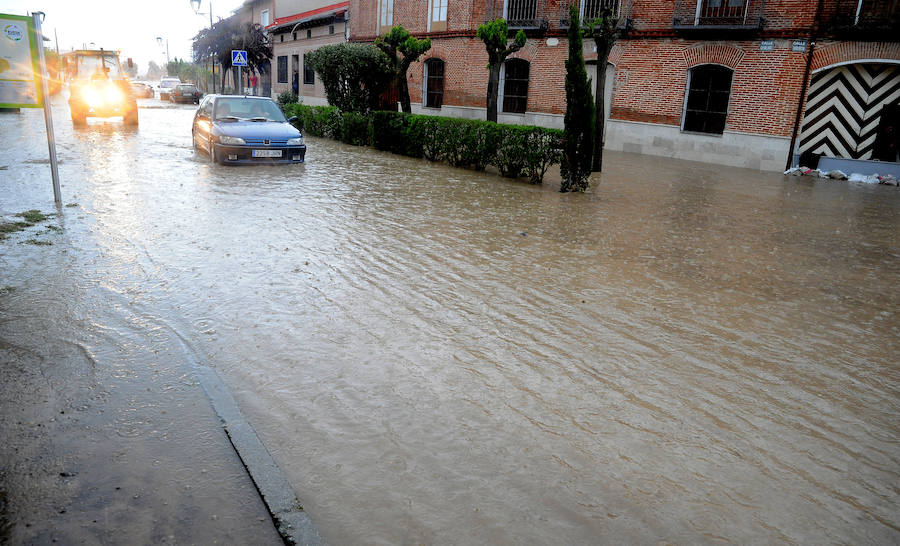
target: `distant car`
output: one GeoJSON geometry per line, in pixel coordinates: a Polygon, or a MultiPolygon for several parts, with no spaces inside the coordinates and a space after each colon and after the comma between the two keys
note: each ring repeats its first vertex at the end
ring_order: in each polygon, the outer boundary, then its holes
{"type": "Polygon", "coordinates": [[[169,100],[170,94],[172,89],[176,86],[181,83],[180,78],[170,77],[165,77],[160,80],[158,87],[160,95],[160,100],[169,100]]]}
{"type": "Polygon", "coordinates": [[[154,98],[154,92],[151,86],[143,82],[131,82],[130,86],[136,98],[154,98]]]}
{"type": "Polygon", "coordinates": [[[173,102],[192,102],[199,105],[202,93],[196,85],[192,84],[178,84],[173,89],[170,96],[170,100],[173,102]]]}
{"type": "Polygon", "coordinates": [[[297,118],[286,119],[281,110],[271,98],[233,95],[207,95],[202,100],[193,120],[192,129],[192,140],[194,148],[203,150],[212,162],[228,164],[281,163],[301,163],[305,161],[306,146],[301,132],[289,123],[297,118]]]}

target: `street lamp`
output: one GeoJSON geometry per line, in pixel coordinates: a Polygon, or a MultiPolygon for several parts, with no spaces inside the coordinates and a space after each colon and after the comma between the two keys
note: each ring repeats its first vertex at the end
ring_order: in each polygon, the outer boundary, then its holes
{"type": "MultiPolygon", "coordinates": [[[[211,53],[211,60],[213,88],[213,93],[216,93],[215,59],[215,55],[211,53]]],[[[190,0],[190,4],[195,14],[200,15],[205,15],[205,13],[199,12],[201,4],[201,0],[190,0]]],[[[212,5],[210,0],[209,5],[209,11],[208,13],[210,21],[210,30],[212,31],[213,24],[212,5]]]]}
{"type": "MultiPolygon", "coordinates": [[[[165,41],[166,47],[166,53],[167,65],[170,61],[169,52],[168,40],[166,37],[165,41]]],[[[161,47],[164,39],[161,37],[157,37],[156,40],[159,46],[161,47]]]]}

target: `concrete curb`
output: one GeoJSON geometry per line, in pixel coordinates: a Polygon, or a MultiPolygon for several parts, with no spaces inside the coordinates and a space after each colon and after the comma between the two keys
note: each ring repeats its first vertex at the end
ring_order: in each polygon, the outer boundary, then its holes
{"type": "Polygon", "coordinates": [[[216,413],[222,421],[230,441],[249,474],[276,525],[277,530],[286,544],[317,546],[325,543],[298,501],[291,486],[267,450],[262,444],[254,430],[244,417],[230,392],[214,369],[197,365],[195,372],[216,413]]]}

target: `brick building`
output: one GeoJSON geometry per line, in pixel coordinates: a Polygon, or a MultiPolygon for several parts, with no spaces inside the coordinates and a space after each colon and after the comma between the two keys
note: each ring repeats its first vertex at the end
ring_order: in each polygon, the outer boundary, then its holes
{"type": "MultiPolygon", "coordinates": [[[[585,17],[604,5],[619,11],[624,35],[612,51],[607,69],[607,148],[767,170],[780,170],[800,153],[864,160],[891,156],[890,124],[897,124],[900,95],[900,0],[580,0],[579,9],[585,17]]],[[[559,0],[350,0],[350,40],[369,42],[395,24],[402,24],[416,35],[432,37],[433,47],[409,72],[409,86],[415,112],[483,119],[487,81],[487,54],[475,34],[478,24],[503,16],[513,29],[524,28],[529,39],[525,47],[507,60],[502,73],[499,121],[561,127],[565,108],[564,63],[566,56],[567,3],[559,0]]],[[[592,41],[585,40],[585,58],[597,65],[592,41]]]]}
{"type": "Polygon", "coordinates": [[[326,94],[321,81],[306,63],[306,53],[322,46],[346,41],[348,37],[347,14],[349,7],[349,1],[337,2],[306,0],[277,0],[274,22],[267,27],[273,47],[275,65],[272,97],[276,99],[278,94],[295,90],[305,104],[318,105],[327,104],[326,94]]]}

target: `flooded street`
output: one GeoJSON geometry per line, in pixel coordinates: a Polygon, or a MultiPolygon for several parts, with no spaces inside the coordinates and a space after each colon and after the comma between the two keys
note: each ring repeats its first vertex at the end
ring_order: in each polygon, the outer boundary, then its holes
{"type": "MultiPolygon", "coordinates": [[[[148,374],[145,354],[154,350],[219,371],[325,539],[332,544],[844,543],[887,544],[900,542],[900,196],[899,188],[795,177],[608,152],[602,177],[587,195],[560,194],[555,179],[541,186],[311,138],[306,165],[234,168],[210,165],[191,149],[191,106],[165,108],[153,101],[137,130],[101,120],[74,131],[64,101],[54,108],[64,203],[52,247],[19,244],[32,234],[0,240],[0,289],[0,310],[28,307],[56,323],[129,340],[116,362],[123,374],[148,374]],[[35,264],[42,270],[40,299],[28,287],[35,264]],[[85,305],[102,315],[72,322],[85,305]]],[[[0,115],[2,133],[23,138],[0,152],[0,213],[6,221],[25,209],[54,210],[41,111],[0,115]]],[[[65,349],[70,341],[31,335],[49,351],[65,349]]],[[[0,340],[12,344],[14,324],[8,322],[0,340]]]]}

